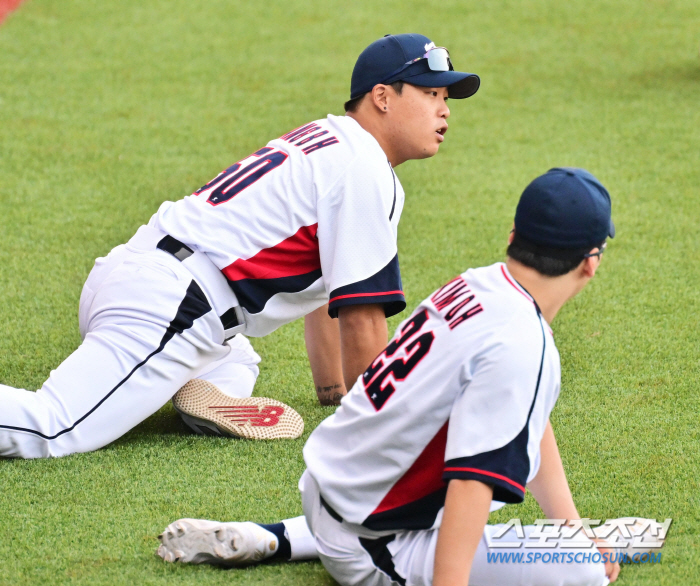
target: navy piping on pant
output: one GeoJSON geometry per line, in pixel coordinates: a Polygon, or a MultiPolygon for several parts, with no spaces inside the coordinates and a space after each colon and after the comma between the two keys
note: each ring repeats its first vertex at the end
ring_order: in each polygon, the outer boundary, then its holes
{"type": "Polygon", "coordinates": [[[369,554],[375,566],[390,577],[394,583],[405,586],[406,580],[397,573],[393,561],[391,554],[387,546],[390,542],[394,540],[396,536],[392,534],[377,539],[361,538],[360,536],[359,541],[361,545],[369,554]]]}
{"type": "Polygon", "coordinates": [[[204,293],[195,281],[191,281],[185,296],[178,309],[176,315],[169,325],[157,349],[149,355],[132,369],[130,373],[113,388],[91,409],[81,417],[71,426],[51,436],[46,435],[36,430],[6,425],[0,425],[0,429],[6,429],[31,433],[47,440],[52,440],[71,431],[80,423],[86,419],[93,413],[131,377],[137,370],[143,366],[154,356],[161,352],[169,341],[177,334],[181,334],[192,326],[195,320],[203,316],[212,309],[204,293]]]}

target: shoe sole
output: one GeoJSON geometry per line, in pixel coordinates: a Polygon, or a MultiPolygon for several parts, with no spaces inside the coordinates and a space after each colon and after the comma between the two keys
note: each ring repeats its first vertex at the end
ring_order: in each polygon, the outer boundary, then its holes
{"type": "Polygon", "coordinates": [[[304,428],[303,418],[292,408],[279,401],[263,397],[233,398],[228,396],[211,383],[200,379],[194,379],[182,387],[173,398],[173,405],[190,427],[202,434],[211,434],[255,440],[296,439],[302,435],[304,428]]]}
{"type": "Polygon", "coordinates": [[[164,561],[172,563],[179,562],[184,563],[242,567],[260,562],[264,557],[263,551],[258,551],[254,534],[244,527],[238,527],[239,523],[220,523],[206,520],[190,519],[180,519],[167,527],[158,537],[162,544],[158,547],[157,553],[164,561]]]}

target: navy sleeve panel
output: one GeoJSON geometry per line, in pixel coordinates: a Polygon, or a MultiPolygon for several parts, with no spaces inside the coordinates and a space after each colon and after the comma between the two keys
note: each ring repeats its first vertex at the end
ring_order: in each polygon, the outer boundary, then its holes
{"type": "Polygon", "coordinates": [[[364,280],[337,288],[331,292],[329,304],[329,316],[336,319],[339,307],[360,304],[383,304],[386,317],[392,316],[402,311],[406,306],[405,298],[403,292],[398,259],[398,255],[396,255],[387,265],[374,275],[364,280]]]}
{"type": "Polygon", "coordinates": [[[468,457],[454,459],[446,462],[443,474],[443,480],[447,481],[454,478],[459,479],[473,479],[492,485],[494,489],[494,500],[509,503],[519,503],[524,500],[526,483],[530,468],[529,458],[527,453],[528,433],[527,423],[523,430],[508,444],[498,449],[468,457]]]}
{"type": "Polygon", "coordinates": [[[440,509],[444,506],[447,487],[445,486],[415,501],[378,513],[370,514],[361,525],[375,531],[396,530],[422,530],[431,528],[434,524],[440,509]]]}

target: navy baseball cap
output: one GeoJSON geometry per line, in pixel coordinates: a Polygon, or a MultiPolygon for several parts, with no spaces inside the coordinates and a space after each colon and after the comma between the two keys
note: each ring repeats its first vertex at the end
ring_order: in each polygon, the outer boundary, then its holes
{"type": "Polygon", "coordinates": [[[437,46],[427,37],[417,34],[386,35],[386,36],[372,43],[360,54],[354,67],[351,82],[351,100],[359,97],[370,91],[377,84],[390,84],[400,80],[421,87],[447,87],[449,98],[461,99],[471,97],[478,89],[481,81],[476,74],[454,71],[446,50],[437,46]],[[436,53],[429,58],[428,55],[433,49],[436,53]]]}
{"type": "Polygon", "coordinates": [[[608,237],[613,238],[615,234],[615,228],[611,216],[611,199],[609,193],[596,177],[586,170],[578,168],[561,167],[551,169],[545,174],[532,181],[522,194],[516,210],[515,221],[515,234],[538,249],[533,251],[545,256],[564,257],[587,252],[595,247],[599,247],[608,237]],[[563,254],[555,254],[558,249],[563,254]]]}

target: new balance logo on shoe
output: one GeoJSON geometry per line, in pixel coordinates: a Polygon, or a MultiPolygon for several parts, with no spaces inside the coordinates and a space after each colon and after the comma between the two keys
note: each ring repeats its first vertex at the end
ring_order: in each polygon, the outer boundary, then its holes
{"type": "Polygon", "coordinates": [[[210,382],[200,379],[193,379],[183,386],[173,397],[173,405],[180,414],[186,424],[197,433],[201,434],[225,436],[256,440],[295,439],[302,435],[304,427],[303,418],[291,407],[273,399],[258,397],[237,398],[228,396],[210,382]]]}
{"type": "Polygon", "coordinates": [[[259,409],[255,406],[242,405],[234,406],[209,406],[209,409],[215,410],[219,414],[240,426],[244,425],[250,421],[251,426],[260,427],[267,427],[276,425],[279,421],[280,416],[285,412],[284,408],[279,406],[265,406],[259,409]]]}

